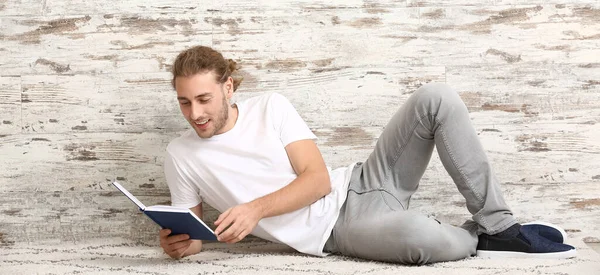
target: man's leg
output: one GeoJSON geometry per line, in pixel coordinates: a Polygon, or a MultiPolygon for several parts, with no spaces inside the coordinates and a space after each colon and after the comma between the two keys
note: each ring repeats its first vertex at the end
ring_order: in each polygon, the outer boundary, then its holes
{"type": "Polygon", "coordinates": [[[343,254],[370,259],[415,264],[462,259],[474,254],[477,243],[476,231],[498,232],[516,223],[510,211],[504,202],[485,155],[470,121],[466,107],[457,94],[444,84],[428,84],[418,89],[394,115],[379,138],[374,150],[365,163],[356,167],[350,182],[348,197],[334,230],[335,250],[343,254]],[[408,210],[411,195],[415,192],[431,157],[435,144],[443,163],[467,201],[467,207],[482,228],[472,227],[468,230],[445,224],[408,210]]]}
{"type": "MultiPolygon", "coordinates": [[[[521,230],[504,200],[487,158],[469,118],[466,107],[456,92],[444,84],[427,84],[417,90],[391,119],[378,141],[373,152],[364,164],[357,166],[351,179],[347,199],[333,232],[333,236],[328,243],[328,249],[346,254],[375,260],[396,261],[406,263],[421,263],[459,259],[472,255],[477,245],[476,232],[493,238],[485,239],[485,246],[493,250],[515,249],[520,253],[537,253],[562,252],[573,248],[562,244],[556,245],[529,230],[521,230]],[[466,224],[461,228],[441,224],[434,220],[407,210],[411,196],[416,190],[430,159],[435,144],[444,166],[465,198],[467,207],[476,223],[466,224]],[[515,242],[520,242],[519,247],[512,247],[515,242]]],[[[573,254],[569,252],[556,257],[563,257],[573,254]]]]}
{"type": "Polygon", "coordinates": [[[420,180],[428,164],[435,144],[443,165],[466,200],[466,205],[474,220],[479,226],[479,232],[493,234],[502,231],[516,223],[502,196],[498,182],[493,173],[487,157],[469,117],[467,108],[457,93],[445,84],[434,83],[421,86],[394,115],[379,138],[373,152],[363,165],[363,172],[360,179],[366,187],[371,187],[381,185],[398,198],[404,209],[408,209],[410,198],[417,188],[420,180]]]}

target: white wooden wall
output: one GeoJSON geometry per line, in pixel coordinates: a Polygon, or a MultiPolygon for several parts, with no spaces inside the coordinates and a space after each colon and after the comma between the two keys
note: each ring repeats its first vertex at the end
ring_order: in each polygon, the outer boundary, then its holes
{"type": "MultiPolygon", "coordinates": [[[[109,184],[116,177],[147,205],[170,203],[162,171],[163,152],[168,142],[188,127],[180,112],[170,83],[170,65],[179,51],[197,44],[212,46],[240,62],[245,79],[235,98],[241,99],[267,92],[279,92],[288,97],[320,139],[318,143],[329,166],[338,167],[366,159],[388,119],[417,87],[431,81],[448,83],[460,93],[471,112],[473,122],[490,157],[509,203],[520,221],[540,219],[564,225],[572,236],[600,243],[600,0],[483,0],[311,1],[307,0],[169,1],[0,0],[0,245],[12,245],[19,242],[75,242],[93,238],[122,237],[140,241],[155,240],[157,228],[109,184]]],[[[448,223],[459,224],[469,216],[463,200],[438,159],[434,158],[411,205],[448,223]]],[[[217,214],[209,208],[207,215],[213,218],[217,214]]]]}

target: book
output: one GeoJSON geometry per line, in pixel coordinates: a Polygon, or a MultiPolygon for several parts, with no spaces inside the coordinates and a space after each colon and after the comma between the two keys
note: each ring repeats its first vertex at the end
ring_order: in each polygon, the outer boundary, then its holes
{"type": "Polygon", "coordinates": [[[156,205],[147,207],[116,181],[113,181],[113,185],[134,203],[147,216],[162,228],[165,229],[169,229],[172,231],[170,235],[186,234],[190,235],[190,239],[207,240],[218,240],[213,230],[211,229],[189,209],[163,205],[156,205]]]}

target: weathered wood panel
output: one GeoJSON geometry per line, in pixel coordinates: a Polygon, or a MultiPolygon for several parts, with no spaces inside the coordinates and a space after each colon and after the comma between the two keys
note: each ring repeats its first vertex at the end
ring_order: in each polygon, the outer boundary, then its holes
{"type": "Polygon", "coordinates": [[[597,62],[597,55],[591,54],[595,52],[599,32],[599,17],[595,15],[600,5],[593,5],[569,5],[565,6],[549,5],[529,5],[489,7],[484,9],[455,7],[441,9],[435,8],[422,8],[422,25],[420,29],[425,37],[444,37],[447,41],[431,45],[436,50],[429,53],[440,55],[425,56],[424,64],[437,60],[442,60],[454,65],[471,65],[482,62],[486,63],[504,61],[503,64],[509,64],[535,61],[553,64],[564,63],[597,62]],[[463,49],[457,56],[446,56],[446,50],[440,47],[459,47],[463,49]],[[445,58],[464,57],[463,59],[451,61],[445,58]],[[581,22],[585,22],[586,28],[581,28],[581,22]]]}
{"type": "MultiPolygon", "coordinates": [[[[107,181],[117,177],[132,184],[132,191],[165,188],[162,167],[166,145],[179,133],[149,133],[85,133],[65,135],[60,134],[18,135],[4,136],[1,141],[3,155],[2,166],[7,168],[0,172],[4,191],[33,191],[38,192],[112,190],[107,181]]],[[[531,123],[523,126],[509,124],[479,127],[481,140],[495,167],[502,173],[501,182],[522,182],[533,183],[553,181],[568,182],[585,182],[599,179],[600,173],[592,159],[596,158],[600,150],[600,145],[597,141],[600,137],[599,124],[559,124],[531,123]]],[[[370,154],[382,127],[357,127],[316,128],[312,129],[319,137],[318,144],[325,156],[326,162],[333,168],[345,166],[353,162],[365,160],[370,154]]],[[[435,176],[441,178],[447,177],[442,166],[431,168],[441,172],[435,176]]]]}
{"type": "MultiPolygon", "coordinates": [[[[43,11],[43,1],[37,0],[0,0],[0,16],[4,16],[21,15],[19,16],[28,15],[41,15],[43,11]]],[[[1,19],[0,17],[0,22],[2,22],[1,19]]]]}
{"type": "Polygon", "coordinates": [[[21,77],[0,77],[0,135],[14,134],[21,132],[21,77]]]}
{"type": "MultiPolygon", "coordinates": [[[[460,93],[478,125],[493,125],[507,122],[516,123],[542,122],[549,123],[564,122],[590,124],[598,122],[600,107],[595,103],[600,101],[600,77],[595,72],[594,63],[576,66],[558,65],[523,66],[518,68],[501,66],[444,67],[394,67],[350,68],[314,73],[307,70],[300,71],[267,73],[253,68],[243,69],[249,81],[242,84],[237,98],[241,99],[265,92],[279,92],[287,96],[312,127],[363,126],[384,126],[400,105],[422,84],[430,82],[448,82],[460,93]],[[261,80],[249,76],[265,74],[261,80]]],[[[174,131],[185,129],[186,123],[179,110],[175,97],[175,93],[170,86],[170,73],[138,73],[137,74],[79,75],[70,76],[48,75],[22,76],[22,107],[23,131],[41,133],[87,132],[107,131],[115,132],[174,131]]]]}
{"type": "MultiPolygon", "coordinates": [[[[563,120],[568,117],[571,122],[584,123],[597,123],[598,106],[600,86],[593,84],[599,80],[593,69],[567,67],[561,72],[560,67],[522,67],[518,69],[500,66],[481,67],[447,67],[446,81],[461,94],[473,116],[477,125],[494,125],[508,122],[512,124],[527,123],[534,121],[553,123],[553,120],[563,120]],[[494,75],[505,78],[501,84],[499,80],[493,80],[494,75]],[[562,79],[564,84],[553,84],[557,79],[562,79]],[[486,112],[497,110],[501,112],[486,112]],[[537,83],[538,87],[531,87],[537,83]]],[[[436,81],[435,73],[420,76],[402,75],[402,68],[373,68],[358,74],[343,75],[344,70],[338,72],[336,81],[324,81],[320,83],[319,78],[315,77],[310,88],[301,87],[296,89],[289,83],[283,93],[296,102],[308,122],[333,127],[341,124],[347,126],[376,125],[384,126],[395,111],[419,85],[429,80],[436,81]],[[306,101],[310,92],[310,97],[320,99],[316,102],[306,101]],[[359,83],[352,85],[354,77],[360,79],[359,83]]]]}
{"type": "MultiPolygon", "coordinates": [[[[96,238],[107,238],[119,236],[138,236],[142,239],[146,239],[152,235],[157,236],[158,227],[144,215],[125,197],[115,191],[93,192],[68,192],[2,192],[0,212],[0,234],[4,234],[4,239],[0,237],[1,245],[9,245],[11,241],[19,241],[34,242],[45,239],[59,239],[63,241],[82,241],[89,237],[96,238]]],[[[137,193],[136,195],[147,205],[164,204],[169,202],[168,193],[154,191],[150,196],[137,193]]]]}
{"type": "MultiPolygon", "coordinates": [[[[22,1],[0,1],[0,180],[0,246],[22,241],[33,243],[41,240],[80,241],[97,237],[122,237],[138,240],[156,239],[156,227],[108,184],[115,176],[147,204],[170,202],[162,171],[163,152],[168,142],[188,127],[180,113],[170,84],[169,66],[179,51],[196,44],[211,45],[241,63],[245,79],[235,100],[270,92],[279,92],[287,96],[319,137],[318,144],[327,163],[334,168],[366,159],[388,119],[416,88],[427,82],[446,82],[456,89],[464,100],[508,200],[520,221],[540,219],[564,225],[576,238],[600,239],[600,226],[596,221],[600,211],[598,155],[600,151],[600,75],[600,2],[588,0],[493,0],[471,1],[426,0],[370,1],[252,0],[230,1],[92,1],[70,0],[22,1]]],[[[440,162],[434,157],[411,206],[456,225],[469,217],[462,200],[440,162]]],[[[207,207],[207,220],[212,221],[218,213],[207,207]]]]}
{"type": "Polygon", "coordinates": [[[100,131],[119,132],[169,131],[184,129],[187,124],[180,112],[176,98],[176,93],[170,85],[171,76],[167,73],[137,73],[130,74],[75,75],[71,76],[47,75],[23,76],[23,130],[27,132],[63,133],[72,132],[96,132],[100,131]]]}
{"type": "Polygon", "coordinates": [[[122,180],[130,179],[142,190],[155,188],[155,184],[164,184],[164,180],[156,176],[162,177],[162,165],[166,146],[177,134],[161,134],[143,133],[135,134],[113,133],[92,133],[88,134],[22,135],[15,135],[7,136],[1,139],[3,157],[2,162],[3,169],[1,178],[3,191],[20,191],[43,192],[63,191],[106,190],[113,187],[106,185],[107,180],[117,179],[122,180]]]}
{"type": "Polygon", "coordinates": [[[563,7],[566,5],[571,4],[594,4],[598,3],[598,0],[543,0],[495,0],[495,5],[503,5],[536,4],[556,4],[558,8],[563,7]]]}
{"type": "Polygon", "coordinates": [[[70,0],[45,0],[44,15],[62,15],[101,14],[122,14],[127,13],[131,14],[166,13],[186,13],[192,11],[204,11],[212,9],[216,1],[212,0],[185,1],[169,0],[137,1],[130,1],[110,0],[102,1],[70,0]]]}
{"type": "Polygon", "coordinates": [[[475,123],[501,124],[506,123],[528,123],[573,124],[588,124],[593,125],[599,122],[600,106],[596,103],[600,102],[600,76],[595,68],[599,65],[594,63],[576,65],[558,64],[540,64],[529,66],[465,66],[457,67],[449,66],[446,70],[446,80],[459,92],[472,113],[475,123]],[[486,111],[499,111],[495,116],[486,111]]]}
{"type": "Polygon", "coordinates": [[[264,12],[254,11],[221,13],[214,30],[214,44],[224,52],[232,51],[232,55],[242,60],[261,60],[264,66],[271,62],[282,62],[275,69],[282,68],[288,71],[304,69],[306,60],[334,58],[329,64],[337,67],[387,65],[392,64],[406,66],[437,66],[441,65],[470,66],[477,64],[506,64],[533,62],[547,62],[551,60],[555,63],[598,62],[598,56],[594,55],[597,35],[600,31],[599,19],[593,12],[598,6],[581,6],[573,5],[560,9],[550,5],[543,6],[489,7],[484,9],[477,7],[425,8],[394,9],[389,12],[374,15],[360,9],[320,10],[276,10],[264,12]],[[581,28],[580,21],[586,21],[586,28],[581,28]]]}
{"type": "Polygon", "coordinates": [[[46,74],[65,74],[69,75],[87,73],[96,74],[122,72],[150,72],[167,71],[178,52],[187,47],[198,44],[211,45],[211,35],[212,27],[203,20],[209,13],[191,11],[187,13],[116,14],[94,15],[31,17],[4,17],[0,26],[0,36],[3,40],[2,49],[6,59],[0,65],[0,74],[5,75],[46,74]]]}
{"type": "Polygon", "coordinates": [[[333,0],[329,1],[321,0],[285,0],[281,1],[275,0],[262,0],[258,1],[246,0],[238,1],[215,2],[214,8],[218,11],[235,11],[262,10],[266,11],[275,10],[290,10],[294,9],[315,10],[331,10],[354,9],[364,9],[369,11],[372,13],[378,13],[382,11],[386,8],[391,8],[406,7],[406,0],[333,0]]]}
{"type": "MultiPolygon", "coordinates": [[[[174,131],[185,129],[187,125],[179,110],[175,92],[170,85],[170,73],[132,73],[131,74],[83,75],[64,76],[56,75],[24,75],[22,80],[23,116],[23,131],[33,133],[53,133],[109,131],[113,132],[174,131]]],[[[381,101],[390,106],[385,110],[386,114],[394,111],[402,98],[398,98],[398,89],[412,91],[424,83],[432,81],[444,82],[444,68],[426,68],[396,68],[374,71],[370,69],[351,68],[334,72],[325,72],[315,75],[308,71],[300,73],[281,73],[273,74],[260,81],[249,77],[240,90],[239,99],[265,92],[279,92],[289,96],[301,113],[305,114],[310,126],[318,127],[339,126],[338,120],[330,119],[343,116],[349,111],[348,106],[362,99],[357,95],[363,94],[375,101],[381,101]],[[346,91],[356,90],[357,96],[349,98],[350,102],[342,102],[338,104],[333,100],[344,91],[334,86],[340,82],[345,83],[346,91]],[[327,99],[318,103],[305,99],[308,97],[327,99]],[[390,74],[389,78],[381,78],[380,74],[390,74]]],[[[351,125],[363,125],[368,118],[356,118],[351,125]]],[[[248,75],[262,73],[256,70],[248,70],[248,75]]],[[[382,126],[389,117],[379,121],[382,126]]],[[[380,110],[382,106],[373,106],[380,110]]]]}
{"type": "Polygon", "coordinates": [[[279,67],[301,69],[305,60],[324,60],[336,67],[387,64],[391,63],[407,66],[471,65],[480,63],[507,64],[523,62],[600,62],[594,53],[597,36],[600,32],[599,18],[594,12],[600,6],[569,5],[558,9],[555,5],[535,6],[468,7],[432,8],[403,8],[375,14],[363,9],[317,10],[260,10],[209,12],[193,11],[178,13],[127,15],[89,15],[62,17],[42,17],[36,18],[4,17],[0,35],[7,41],[4,49],[10,61],[0,65],[2,74],[52,73],[145,72],[166,71],[170,62],[179,50],[193,44],[210,45],[214,27],[214,45],[225,52],[239,52],[232,56],[243,60],[259,60],[261,65],[279,67]],[[26,53],[46,51],[45,56],[32,56],[26,53]],[[586,28],[581,28],[580,21],[586,22],[586,28]],[[241,42],[244,49],[238,49],[241,42]]]}

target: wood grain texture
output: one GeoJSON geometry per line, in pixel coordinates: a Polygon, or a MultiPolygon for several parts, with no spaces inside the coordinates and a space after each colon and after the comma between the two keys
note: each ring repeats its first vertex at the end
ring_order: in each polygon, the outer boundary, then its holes
{"type": "MultiPolygon", "coordinates": [[[[178,133],[148,133],[82,133],[66,135],[62,134],[14,135],[3,137],[0,144],[5,156],[2,161],[4,169],[0,171],[0,177],[3,181],[3,190],[40,192],[113,190],[107,181],[116,178],[130,183],[133,191],[166,188],[162,171],[164,149],[172,138],[176,137],[178,133]]],[[[547,182],[549,178],[566,182],[584,182],[595,181],[600,173],[595,167],[596,163],[588,161],[597,157],[600,147],[597,142],[599,136],[597,124],[540,124],[532,123],[519,127],[508,124],[478,129],[482,143],[494,165],[504,174],[500,177],[502,182],[521,182],[534,183],[547,182]],[[516,158],[523,162],[514,162],[516,158]]],[[[319,139],[317,143],[324,154],[327,164],[334,168],[345,166],[353,162],[366,160],[382,130],[380,127],[338,127],[334,128],[312,128],[319,139]]],[[[441,171],[433,178],[448,179],[440,163],[432,165],[431,169],[441,171]]]]}
{"type": "Polygon", "coordinates": [[[0,0],[0,16],[23,15],[41,15],[43,11],[43,1],[37,0],[0,0]]]}
{"type": "Polygon", "coordinates": [[[46,75],[24,76],[22,97],[24,101],[23,106],[24,122],[23,131],[35,133],[104,132],[132,132],[181,130],[187,125],[180,113],[176,98],[176,94],[170,85],[171,77],[169,73],[134,73],[129,74],[104,74],[96,76],[79,74],[70,76],[54,75],[46,75]]]}
{"type": "Polygon", "coordinates": [[[211,45],[211,35],[212,27],[203,21],[208,13],[191,11],[186,13],[117,14],[104,14],[33,17],[4,17],[0,30],[0,37],[4,40],[2,49],[7,58],[0,66],[1,75],[48,74],[63,74],[67,75],[133,72],[151,72],[168,71],[170,64],[180,50],[186,47],[199,44],[211,45]]]}
{"type": "Polygon", "coordinates": [[[597,56],[589,54],[595,50],[596,36],[599,32],[598,19],[593,12],[599,6],[571,6],[560,9],[550,5],[527,5],[523,6],[458,7],[440,8],[396,8],[387,13],[373,15],[362,9],[316,10],[285,10],[234,12],[223,12],[219,22],[239,22],[232,26],[220,24],[215,28],[214,44],[223,51],[233,50],[232,56],[242,60],[285,60],[289,63],[288,70],[301,70],[306,68],[297,60],[333,58],[331,65],[344,66],[367,66],[396,64],[403,66],[437,66],[441,65],[470,66],[477,64],[506,64],[534,62],[597,62],[597,56]],[[580,24],[583,20],[589,23],[583,29],[580,24]],[[243,51],[237,50],[238,44],[244,44],[243,51]],[[580,53],[585,60],[575,58],[580,53]]]}
{"type": "MultiPolygon", "coordinates": [[[[363,125],[384,126],[395,111],[423,83],[448,81],[460,93],[474,117],[474,122],[478,125],[505,123],[510,116],[510,123],[528,123],[534,121],[552,123],[556,120],[568,120],[575,123],[594,124],[598,121],[598,116],[580,116],[584,113],[597,114],[600,109],[596,103],[600,98],[600,81],[593,66],[585,64],[580,66],[554,65],[515,68],[502,66],[444,67],[398,67],[350,68],[313,73],[309,71],[295,72],[272,72],[260,80],[249,78],[240,89],[238,100],[266,92],[280,92],[289,98],[311,127],[359,126],[363,125]],[[480,111],[501,111],[482,113],[484,120],[478,119],[480,111]],[[344,96],[350,93],[354,96],[344,96]]],[[[44,133],[89,132],[106,131],[123,132],[168,131],[185,129],[186,124],[179,111],[168,73],[137,73],[129,74],[90,76],[86,75],[63,76],[53,75],[22,76],[22,109],[23,131],[44,133]],[[89,93],[79,92],[92,89],[89,93]]],[[[247,76],[262,74],[258,69],[242,69],[247,76]]]]}
{"type": "Polygon", "coordinates": [[[109,0],[100,2],[96,1],[74,0],[45,0],[44,15],[68,15],[91,14],[104,14],[108,15],[115,14],[149,14],[184,13],[200,11],[210,10],[216,1],[210,0],[188,1],[165,0],[143,1],[129,1],[109,0]]]}
{"type": "Polygon", "coordinates": [[[0,122],[0,135],[7,135],[21,132],[21,92],[20,94],[21,86],[21,77],[0,77],[0,115],[1,113],[0,122]]]}
{"type": "MultiPolygon", "coordinates": [[[[429,82],[447,83],[459,93],[471,114],[471,118],[509,202],[520,221],[540,219],[560,224],[580,239],[600,240],[600,174],[598,158],[600,151],[600,1],[583,0],[514,0],[451,1],[446,0],[334,1],[301,0],[181,1],[157,1],[3,0],[0,7],[0,168],[0,245],[11,246],[19,242],[35,243],[41,241],[73,242],[91,238],[120,237],[138,241],[155,240],[157,228],[108,184],[115,177],[146,204],[168,204],[170,200],[162,169],[163,153],[167,143],[189,127],[180,113],[170,81],[170,66],[178,52],[192,45],[210,45],[239,62],[244,81],[233,100],[239,100],[269,92],[285,94],[318,137],[317,142],[328,165],[335,168],[366,159],[391,116],[419,86],[429,82]]],[[[410,206],[455,225],[470,217],[460,196],[438,158],[434,157],[410,206]]],[[[219,213],[206,205],[206,221],[213,221],[219,213]]]]}

